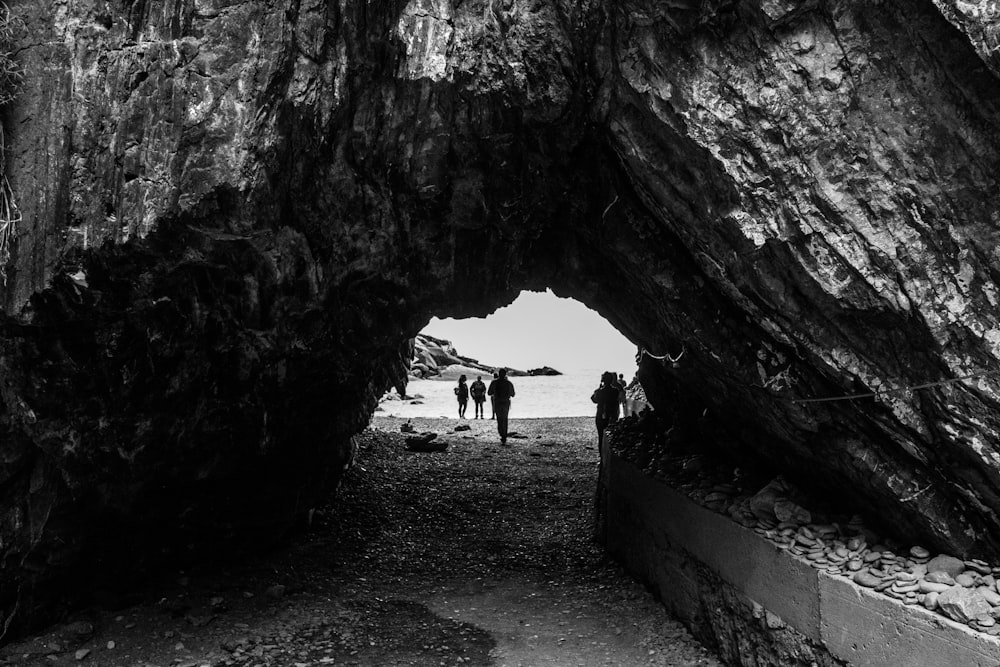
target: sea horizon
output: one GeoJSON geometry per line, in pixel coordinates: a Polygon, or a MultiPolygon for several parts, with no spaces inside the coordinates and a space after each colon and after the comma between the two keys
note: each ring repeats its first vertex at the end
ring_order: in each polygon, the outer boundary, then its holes
{"type": "MultiPolygon", "coordinates": [[[[578,369],[553,376],[520,376],[510,378],[515,388],[515,396],[512,401],[511,418],[577,417],[594,416],[595,408],[589,397],[599,385],[601,373],[608,369],[578,369]]],[[[458,418],[458,402],[453,390],[457,385],[456,380],[428,379],[410,379],[406,391],[408,400],[403,400],[394,392],[388,392],[380,402],[376,416],[438,418],[458,418]]],[[[466,414],[466,418],[474,418],[474,404],[470,398],[466,414]]],[[[484,405],[485,416],[489,419],[491,412],[488,399],[484,405]]],[[[483,377],[486,383],[493,378],[483,377]]]]}

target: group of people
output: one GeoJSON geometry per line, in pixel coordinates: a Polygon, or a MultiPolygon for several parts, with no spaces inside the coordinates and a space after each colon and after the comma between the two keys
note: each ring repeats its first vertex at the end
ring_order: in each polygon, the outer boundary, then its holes
{"type": "Polygon", "coordinates": [[[596,416],[596,426],[598,434],[598,447],[601,448],[603,444],[603,436],[605,428],[626,413],[626,405],[627,401],[626,390],[627,385],[622,374],[615,375],[612,371],[602,373],[599,387],[592,393],[591,400],[597,405],[596,416]]]}
{"type": "Polygon", "coordinates": [[[461,375],[458,381],[458,385],[454,390],[458,403],[459,418],[465,418],[468,401],[471,395],[475,406],[475,418],[484,419],[484,405],[487,395],[490,399],[492,415],[490,419],[496,419],[502,446],[506,444],[508,432],[508,419],[511,403],[511,399],[515,394],[514,386],[507,377],[507,370],[502,368],[493,374],[493,379],[487,388],[480,375],[469,387],[466,375],[461,375]]]}
{"type": "MultiPolygon", "coordinates": [[[[490,398],[492,415],[490,419],[496,419],[502,446],[506,445],[508,433],[508,420],[512,397],[516,394],[514,387],[507,377],[507,370],[502,368],[493,374],[493,379],[487,388],[480,375],[471,385],[467,385],[467,378],[464,374],[459,377],[458,384],[454,391],[458,401],[458,417],[464,419],[470,395],[475,405],[475,418],[479,419],[484,418],[484,405],[486,398],[490,398]]],[[[602,373],[599,387],[592,393],[591,400],[597,405],[596,422],[599,449],[603,444],[604,429],[626,412],[626,384],[623,374],[616,375],[611,371],[602,373]]]]}

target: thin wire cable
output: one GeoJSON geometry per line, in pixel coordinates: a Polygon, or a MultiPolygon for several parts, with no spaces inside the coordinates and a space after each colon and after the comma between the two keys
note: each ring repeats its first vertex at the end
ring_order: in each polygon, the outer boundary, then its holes
{"type": "Polygon", "coordinates": [[[998,374],[1000,371],[986,371],[981,373],[950,379],[882,390],[831,397],[796,399],[777,397],[795,403],[815,403],[854,400],[865,398],[876,398],[886,395],[911,391],[916,391],[933,387],[948,385],[998,374]]]}

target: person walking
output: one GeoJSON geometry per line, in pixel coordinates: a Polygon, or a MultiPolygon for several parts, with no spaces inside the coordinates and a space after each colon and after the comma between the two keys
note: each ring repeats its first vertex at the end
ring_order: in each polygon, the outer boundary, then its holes
{"type": "MultiPolygon", "coordinates": [[[[492,392],[489,392],[489,394],[491,405],[491,420],[496,418],[496,414],[495,399],[492,392]]],[[[491,388],[498,378],[498,373],[494,371],[493,375],[493,379],[490,384],[491,388]]]]}
{"type": "Polygon", "coordinates": [[[492,398],[498,431],[501,441],[501,445],[506,445],[508,430],[508,419],[511,403],[511,399],[515,394],[514,386],[507,378],[507,371],[504,367],[498,370],[498,377],[489,384],[488,395],[492,398]]]}
{"type": "Polygon", "coordinates": [[[453,389],[458,401],[458,410],[459,418],[465,418],[465,412],[466,412],[469,395],[469,389],[466,383],[467,379],[463,373],[458,380],[458,386],[453,389]]]}
{"type": "Polygon", "coordinates": [[[601,376],[600,385],[592,394],[591,399],[596,405],[596,426],[598,434],[598,450],[600,451],[603,445],[604,431],[607,426],[618,419],[619,413],[619,391],[620,385],[618,380],[613,372],[604,372],[601,376]]]}
{"type": "Polygon", "coordinates": [[[475,414],[474,418],[479,419],[484,418],[484,409],[483,405],[485,401],[487,388],[480,375],[470,386],[470,393],[474,403],[475,414]]]}

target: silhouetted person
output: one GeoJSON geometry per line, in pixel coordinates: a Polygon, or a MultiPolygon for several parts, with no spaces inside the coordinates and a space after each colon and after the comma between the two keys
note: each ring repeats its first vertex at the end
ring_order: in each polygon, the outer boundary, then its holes
{"type": "Polygon", "coordinates": [[[618,378],[617,380],[619,387],[618,397],[621,407],[621,415],[623,418],[629,416],[626,409],[627,397],[626,388],[627,390],[627,383],[625,382],[623,374],[618,374],[618,378]]]}
{"type": "Polygon", "coordinates": [[[601,376],[600,386],[593,392],[591,399],[596,405],[596,424],[598,435],[598,446],[599,452],[603,445],[603,437],[605,428],[611,423],[617,420],[619,415],[619,381],[612,372],[604,372],[601,376]]]}
{"type": "MultiPolygon", "coordinates": [[[[491,419],[496,419],[496,413],[495,400],[491,391],[489,394],[491,405],[491,419]]],[[[498,378],[498,373],[494,371],[493,375],[493,379],[490,384],[491,388],[498,378]]]]}
{"type": "Polygon", "coordinates": [[[484,418],[484,409],[483,405],[485,401],[487,388],[480,375],[470,386],[470,393],[474,403],[475,413],[474,419],[484,418]]]}
{"type": "Polygon", "coordinates": [[[459,407],[458,412],[460,418],[465,418],[465,412],[466,412],[469,395],[469,389],[466,383],[466,377],[463,373],[458,380],[458,385],[454,390],[457,397],[459,407]]]}
{"type": "Polygon", "coordinates": [[[512,398],[515,394],[514,386],[507,378],[507,370],[502,368],[498,372],[498,377],[489,384],[488,393],[493,399],[493,407],[497,421],[498,430],[501,440],[501,445],[506,445],[508,429],[508,417],[512,398]]]}

